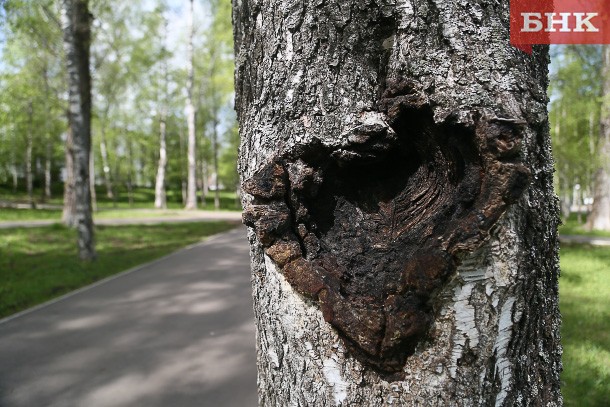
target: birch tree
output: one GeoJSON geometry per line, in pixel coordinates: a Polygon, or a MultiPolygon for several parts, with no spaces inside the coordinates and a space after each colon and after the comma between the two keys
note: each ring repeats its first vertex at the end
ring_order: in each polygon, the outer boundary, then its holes
{"type": "Polygon", "coordinates": [[[194,57],[193,48],[194,26],[193,22],[194,6],[193,0],[189,0],[188,27],[187,76],[187,100],[186,107],[188,131],[188,139],[187,143],[188,147],[187,155],[188,165],[186,200],[185,209],[197,209],[197,195],[196,174],[197,170],[196,159],[197,150],[196,149],[195,109],[194,102],[194,67],[193,61],[194,57]]]}
{"type": "Polygon", "coordinates": [[[88,8],[88,0],[61,0],[61,16],[64,39],[68,79],[69,97],[69,122],[72,136],[75,198],[76,202],[75,222],[77,230],[78,256],[84,260],[93,260],[96,256],[94,245],[94,237],[91,202],[89,170],[91,145],[91,82],[89,62],[90,34],[90,16],[88,8]]]}
{"type": "Polygon", "coordinates": [[[548,48],[535,46],[532,56],[509,46],[509,5],[507,1],[383,0],[374,2],[234,0],[233,15],[236,56],[236,106],[241,136],[239,163],[243,191],[244,221],[249,227],[257,335],[260,406],[476,406],[562,405],[559,376],[561,370],[557,284],[558,271],[557,242],[558,209],[553,189],[553,172],[546,106],[548,48]]]}

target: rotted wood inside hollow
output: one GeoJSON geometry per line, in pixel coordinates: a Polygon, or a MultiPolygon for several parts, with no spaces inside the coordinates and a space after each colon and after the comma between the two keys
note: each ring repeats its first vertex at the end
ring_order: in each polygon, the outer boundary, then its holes
{"type": "Polygon", "coordinates": [[[426,335],[434,318],[431,299],[457,267],[459,252],[477,249],[509,204],[519,198],[529,181],[529,171],[519,162],[520,128],[514,121],[493,117],[477,112],[462,112],[439,124],[434,122],[431,109],[425,97],[408,82],[391,83],[378,105],[384,114],[390,126],[362,126],[346,146],[333,149],[317,144],[301,147],[275,158],[244,183],[244,191],[253,196],[253,203],[244,211],[244,222],[254,229],[267,254],[280,268],[285,277],[298,292],[318,301],[325,319],[335,327],[353,356],[382,373],[394,374],[401,371],[406,359],[426,335]]]}

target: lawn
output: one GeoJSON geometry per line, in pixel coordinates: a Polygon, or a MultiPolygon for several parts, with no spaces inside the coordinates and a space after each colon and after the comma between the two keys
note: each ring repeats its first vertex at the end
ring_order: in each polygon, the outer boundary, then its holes
{"type": "Polygon", "coordinates": [[[103,278],[156,259],[187,245],[200,241],[206,237],[232,228],[235,225],[225,222],[199,222],[195,223],[126,226],[96,226],[96,245],[98,256],[96,261],[88,263],[77,260],[75,231],[59,225],[29,229],[17,228],[0,230],[0,318],[48,300],[103,278]]]}
{"type": "Polygon", "coordinates": [[[591,231],[586,230],[585,225],[587,215],[585,214],[581,215],[580,223],[576,213],[572,213],[564,223],[559,228],[559,233],[566,235],[583,235],[599,237],[610,237],[610,232],[606,231],[595,230],[591,231]]]}
{"type": "MultiPolygon", "coordinates": [[[[181,208],[177,209],[158,210],[154,209],[103,209],[98,211],[93,214],[94,219],[123,219],[146,218],[181,217],[193,216],[198,214],[198,210],[188,211],[181,208]]],[[[62,214],[62,210],[48,209],[27,209],[5,208],[0,208],[0,222],[30,221],[31,220],[53,220],[60,222],[62,214]]]]}
{"type": "MultiPolygon", "coordinates": [[[[97,227],[97,242],[98,260],[92,263],[82,263],[77,260],[74,241],[74,231],[59,225],[29,229],[10,229],[0,230],[0,318],[45,301],[100,279],[162,256],[212,234],[229,229],[231,225],[224,222],[97,227]]],[[[566,406],[607,406],[610,399],[610,249],[576,245],[564,245],[561,249],[560,305],[563,318],[562,333],[564,352],[563,362],[562,387],[566,406]]]]}
{"type": "Polygon", "coordinates": [[[560,254],[562,273],[560,279],[560,308],[563,316],[562,339],[564,350],[563,360],[562,389],[566,406],[604,407],[609,405],[610,399],[610,249],[577,245],[569,246],[562,246],[560,254]]]}
{"type": "MultiPolygon", "coordinates": [[[[114,209],[154,209],[154,188],[138,187],[134,188],[130,203],[129,194],[124,187],[115,187],[116,191],[116,195],[114,199],[108,198],[105,189],[98,185],[96,188],[97,206],[99,210],[114,209]]],[[[14,191],[10,188],[0,185],[0,202],[18,204],[28,204],[28,199],[27,193],[21,189],[14,191]]],[[[43,203],[53,205],[61,206],[63,202],[63,186],[60,184],[54,184],[53,193],[53,197],[46,201],[42,199],[42,191],[36,188],[33,195],[35,203],[39,204],[43,203]]],[[[220,210],[241,210],[235,191],[219,191],[219,196],[220,210]]],[[[182,209],[183,207],[181,191],[167,190],[167,205],[168,209],[182,209]]],[[[206,197],[206,204],[201,206],[201,200],[198,196],[198,203],[199,209],[214,210],[214,191],[209,191],[206,197]]]]}

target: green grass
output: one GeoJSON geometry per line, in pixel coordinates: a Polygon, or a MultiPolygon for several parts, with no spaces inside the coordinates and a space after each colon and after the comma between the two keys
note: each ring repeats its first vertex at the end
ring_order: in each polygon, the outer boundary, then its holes
{"type": "Polygon", "coordinates": [[[75,231],[59,225],[29,229],[19,228],[0,230],[0,318],[56,297],[98,280],[163,256],[189,244],[201,241],[204,237],[227,230],[234,226],[226,222],[198,222],[193,223],[104,227],[99,225],[96,229],[96,247],[99,258],[93,262],[82,262],[77,259],[75,231]]]}
{"type": "MultiPolygon", "coordinates": [[[[110,209],[154,209],[154,188],[137,187],[133,189],[132,203],[130,202],[128,192],[125,187],[116,188],[116,196],[114,199],[108,198],[104,187],[98,185],[96,188],[97,206],[99,210],[110,209]]],[[[29,202],[27,194],[24,190],[20,189],[13,191],[10,187],[0,185],[0,202],[17,203],[25,204],[29,202]]],[[[35,188],[33,195],[34,201],[37,205],[43,203],[61,206],[63,201],[63,188],[62,184],[54,184],[53,189],[53,197],[48,200],[44,200],[41,188],[35,188]]],[[[240,211],[241,207],[236,197],[235,191],[219,191],[219,196],[220,210],[240,211]]],[[[168,209],[183,209],[181,191],[167,190],[167,205],[168,209]]],[[[214,210],[214,199],[215,193],[211,190],[206,197],[206,204],[201,206],[201,200],[198,198],[199,209],[214,210]]]]}
{"type": "Polygon", "coordinates": [[[560,306],[563,318],[562,339],[564,349],[562,383],[562,390],[566,406],[595,406],[604,407],[609,405],[610,397],[610,249],[606,248],[578,245],[562,246],[560,254],[562,273],[560,280],[560,306]]]}
{"type": "Polygon", "coordinates": [[[597,230],[589,231],[585,229],[586,215],[583,214],[581,218],[582,223],[579,222],[577,214],[572,213],[569,217],[559,228],[559,233],[565,235],[583,235],[595,237],[610,237],[610,232],[597,230]]]}
{"type": "Polygon", "coordinates": [[[26,209],[4,208],[0,208],[0,221],[18,221],[41,220],[55,220],[60,221],[62,213],[61,210],[49,209],[26,209]]]}
{"type": "MultiPolygon", "coordinates": [[[[182,208],[178,209],[157,210],[157,209],[144,208],[142,209],[101,209],[93,214],[94,219],[124,219],[147,218],[181,217],[196,216],[199,211],[187,211],[182,208]]],[[[53,220],[60,222],[62,214],[62,210],[46,209],[28,209],[0,208],[0,224],[3,222],[28,221],[33,220],[53,220]]]]}

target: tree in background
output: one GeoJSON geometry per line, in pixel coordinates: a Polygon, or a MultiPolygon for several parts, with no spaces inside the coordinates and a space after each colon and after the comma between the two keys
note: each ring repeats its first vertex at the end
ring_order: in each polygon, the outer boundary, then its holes
{"type": "MultiPolygon", "coordinates": [[[[92,21],[91,60],[93,105],[92,118],[91,184],[99,183],[104,193],[98,195],[103,206],[150,197],[150,206],[154,205],[154,195],[149,189],[156,188],[160,168],[166,168],[162,190],[170,204],[186,203],[186,187],[188,179],[186,93],[188,70],[184,61],[189,35],[183,22],[188,10],[173,3],[173,8],[163,1],[136,1],[121,3],[91,0],[92,21]],[[165,160],[161,159],[161,134],[165,132],[165,160]],[[164,44],[163,36],[171,43],[171,49],[164,44]],[[164,21],[169,21],[166,35],[164,21]],[[181,196],[182,184],[185,194],[181,196]]],[[[67,93],[58,0],[9,0],[3,4],[1,29],[5,39],[2,65],[0,69],[0,131],[0,187],[16,191],[6,199],[22,202],[42,202],[62,179],[65,187],[65,223],[71,224],[70,161],[63,153],[70,149],[67,117],[67,93]],[[31,159],[26,156],[28,141],[31,146],[31,159]],[[30,198],[27,198],[27,184],[32,185],[30,198]]],[[[228,2],[204,1],[193,4],[198,21],[210,14],[209,24],[198,26],[193,38],[194,57],[193,76],[196,125],[196,170],[204,195],[209,180],[217,178],[220,186],[231,187],[214,174],[214,156],[219,168],[236,167],[236,162],[222,162],[231,156],[225,153],[229,142],[229,129],[233,128],[235,120],[232,110],[232,68],[230,6],[228,2]]],[[[92,208],[96,201],[95,188],[91,188],[92,208]]],[[[58,195],[51,203],[62,200],[58,195]]]]}
{"type": "Polygon", "coordinates": [[[94,237],[91,202],[89,170],[90,163],[89,159],[91,148],[91,82],[89,60],[90,38],[90,22],[91,18],[88,7],[88,0],[61,0],[61,18],[64,36],[64,44],[67,68],[69,96],[69,123],[72,134],[74,177],[76,208],[75,216],[78,239],[78,249],[79,257],[84,260],[93,260],[96,256],[94,245],[94,237]]]}
{"type": "Polygon", "coordinates": [[[270,2],[254,0],[233,2],[236,55],[236,106],[242,139],[239,162],[243,191],[244,219],[249,228],[257,330],[259,405],[269,406],[495,405],[499,406],[560,405],[561,348],[559,335],[557,207],[553,187],[553,173],[547,112],[548,48],[538,46],[530,56],[509,45],[509,2],[483,1],[473,2],[435,1],[374,3],[327,1],[270,2]]]}
{"type": "Polygon", "coordinates": [[[601,50],[600,46],[563,46],[554,48],[553,66],[551,86],[550,121],[556,172],[556,188],[560,197],[563,216],[567,218],[573,205],[580,209],[584,199],[593,196],[593,181],[595,170],[598,165],[598,149],[601,91],[600,82],[601,50]]]}
{"type": "Polygon", "coordinates": [[[63,129],[61,115],[65,108],[65,101],[61,95],[65,81],[61,74],[62,70],[61,30],[51,0],[41,0],[34,4],[17,0],[12,0],[4,4],[6,15],[5,21],[6,35],[3,60],[4,68],[0,85],[3,89],[2,110],[6,115],[4,122],[4,133],[7,138],[7,156],[15,158],[11,160],[0,160],[0,180],[8,175],[12,177],[14,189],[18,181],[19,163],[23,163],[29,205],[34,205],[33,187],[35,183],[42,186],[42,200],[50,199],[51,195],[51,183],[61,160],[59,145],[59,140],[63,129]],[[22,159],[17,159],[22,153],[26,153],[22,159]]]}
{"type": "Polygon", "coordinates": [[[197,194],[196,179],[197,166],[196,161],[196,138],[195,117],[194,94],[194,53],[193,38],[195,34],[193,20],[194,7],[193,0],[189,0],[188,25],[188,45],[187,68],[187,81],[186,85],[187,99],[186,105],[188,132],[188,147],[187,154],[188,168],[187,191],[185,209],[197,209],[197,203],[196,192],[197,194]]]}
{"type": "Polygon", "coordinates": [[[603,48],[603,55],[601,72],[602,92],[602,99],[599,132],[597,170],[596,168],[594,187],[594,199],[591,212],[588,219],[587,226],[591,229],[603,230],[610,231],[610,46],[606,44],[603,48]]]}

